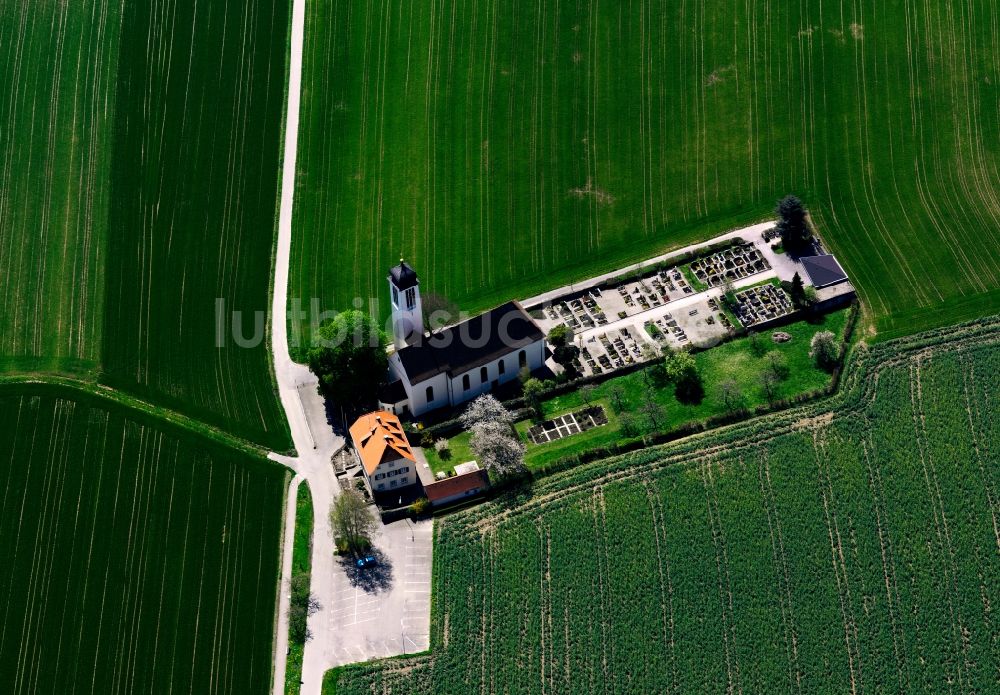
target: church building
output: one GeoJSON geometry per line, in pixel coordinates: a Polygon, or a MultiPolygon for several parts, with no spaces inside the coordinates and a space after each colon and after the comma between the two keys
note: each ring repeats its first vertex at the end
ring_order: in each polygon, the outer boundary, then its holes
{"type": "Polygon", "coordinates": [[[419,416],[434,409],[461,404],[516,378],[522,370],[533,371],[543,367],[545,359],[545,335],[519,303],[513,300],[482,314],[425,335],[418,277],[415,271],[402,260],[388,274],[391,302],[394,351],[389,358],[389,384],[380,396],[380,407],[394,414],[419,416]]]}

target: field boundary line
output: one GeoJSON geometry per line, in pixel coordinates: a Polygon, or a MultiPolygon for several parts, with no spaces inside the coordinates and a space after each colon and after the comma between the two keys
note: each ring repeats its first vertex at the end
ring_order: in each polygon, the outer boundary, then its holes
{"type": "Polygon", "coordinates": [[[127,411],[129,418],[159,430],[169,430],[175,434],[179,431],[230,450],[236,450],[272,465],[266,457],[268,449],[212,425],[200,421],[176,411],[140,399],[108,386],[63,376],[15,375],[0,376],[0,396],[29,392],[36,394],[48,393],[56,397],[75,402],[83,400],[96,401],[101,409],[119,409],[127,411]]]}

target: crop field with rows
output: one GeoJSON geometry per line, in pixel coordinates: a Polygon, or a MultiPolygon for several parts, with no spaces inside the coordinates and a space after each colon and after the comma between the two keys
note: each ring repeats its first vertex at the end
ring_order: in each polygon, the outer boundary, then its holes
{"type": "Polygon", "coordinates": [[[117,109],[116,156],[111,172],[112,204],[104,336],[105,381],[193,415],[272,448],[287,448],[289,439],[271,379],[264,320],[268,310],[272,252],[276,219],[289,3],[276,0],[129,2],[123,22],[117,109]],[[255,312],[259,312],[259,342],[241,348],[230,333],[232,311],[243,311],[243,336],[253,335],[255,312]],[[216,347],[216,298],[225,300],[224,329],[225,347],[216,347]]]}
{"type": "Polygon", "coordinates": [[[832,399],[621,458],[586,465],[537,482],[528,494],[447,516],[436,531],[431,655],[349,667],[327,679],[345,693],[765,692],[820,693],[871,692],[992,692],[1000,665],[996,647],[1000,634],[992,611],[1000,599],[1000,402],[1000,320],[876,346],[857,354],[842,391],[832,399]]]}
{"type": "Polygon", "coordinates": [[[4,692],[16,695],[34,693],[267,693],[270,685],[284,487],[289,475],[282,467],[204,441],[172,428],[162,429],[145,417],[57,387],[6,385],[0,388],[0,553],[0,661],[4,692]]]}
{"type": "Polygon", "coordinates": [[[1000,40],[1000,6],[993,0],[961,2],[833,2],[751,3],[649,0],[615,2],[542,0],[530,5],[509,0],[450,2],[315,0],[308,8],[291,298],[320,298],[326,308],[347,309],[354,297],[378,297],[386,314],[385,272],[402,254],[421,273],[424,291],[445,295],[469,311],[596,274],[770,215],[777,197],[795,191],[810,207],[817,225],[858,285],[873,323],[886,337],[993,313],[1000,307],[1000,40]]]}
{"type": "Polygon", "coordinates": [[[120,22],[120,3],[100,0],[89,3],[0,2],[0,82],[5,86],[0,101],[3,124],[0,135],[0,367],[86,369],[101,357],[103,276],[110,190],[108,172],[113,147],[115,81],[120,22]]]}
{"type": "Polygon", "coordinates": [[[290,442],[271,379],[264,322],[267,313],[276,216],[289,3],[275,0],[98,2],[90,3],[5,2],[0,9],[0,31],[9,38],[0,45],[0,79],[11,88],[3,95],[5,125],[0,134],[0,371],[61,372],[102,381],[156,403],[179,410],[276,450],[287,449],[290,442]],[[232,335],[231,316],[242,311],[241,334],[253,343],[242,348],[232,335]],[[224,312],[217,318],[217,299],[224,300],[224,312]],[[220,330],[225,347],[216,347],[220,330]]]}

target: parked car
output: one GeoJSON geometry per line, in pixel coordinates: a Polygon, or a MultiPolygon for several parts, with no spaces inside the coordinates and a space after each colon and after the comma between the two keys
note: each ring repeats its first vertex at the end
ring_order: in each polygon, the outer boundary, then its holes
{"type": "Polygon", "coordinates": [[[367,555],[356,560],[356,565],[359,569],[363,569],[375,565],[377,561],[373,555],[367,555]]]}

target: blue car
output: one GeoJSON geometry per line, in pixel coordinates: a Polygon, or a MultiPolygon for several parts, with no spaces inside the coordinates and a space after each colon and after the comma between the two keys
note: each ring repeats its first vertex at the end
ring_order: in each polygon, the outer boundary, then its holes
{"type": "Polygon", "coordinates": [[[361,569],[367,568],[376,564],[376,558],[372,555],[367,555],[357,559],[356,562],[356,566],[361,569]]]}

